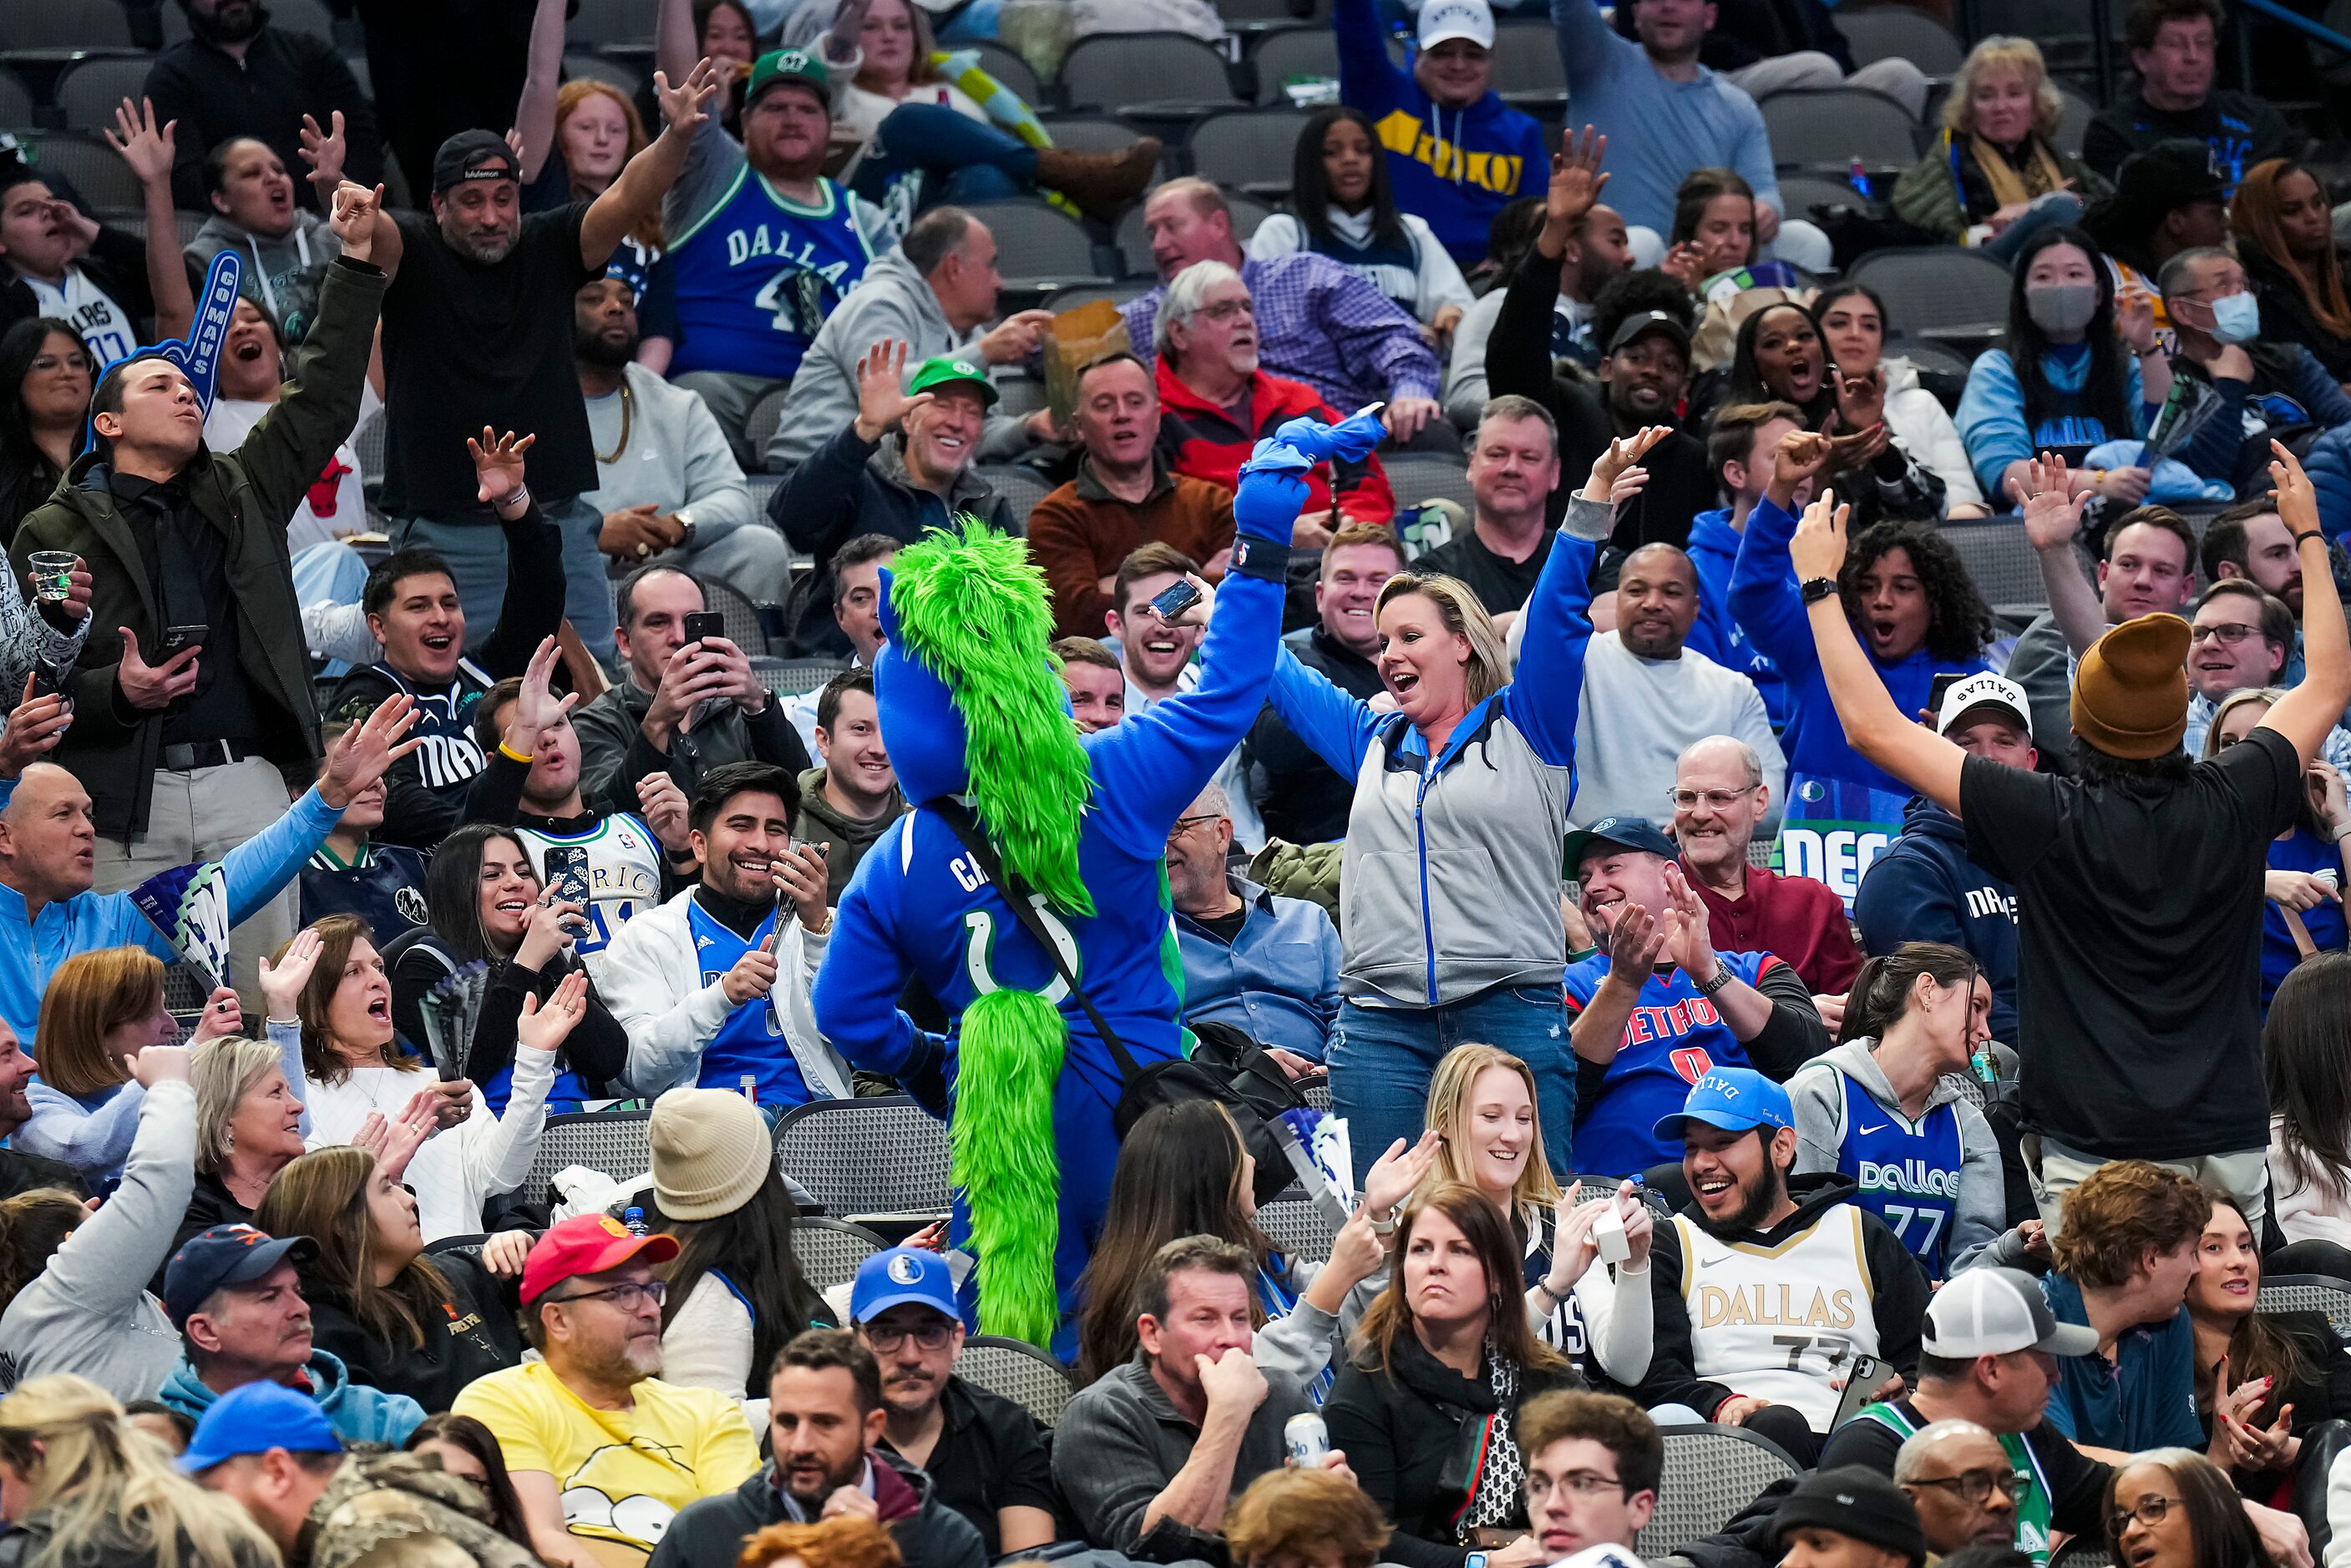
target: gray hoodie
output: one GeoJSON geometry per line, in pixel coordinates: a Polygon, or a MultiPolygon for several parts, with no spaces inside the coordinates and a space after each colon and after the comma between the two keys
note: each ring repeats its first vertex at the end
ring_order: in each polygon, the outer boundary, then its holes
{"type": "MultiPolygon", "coordinates": [[[[856,364],[872,347],[886,338],[909,345],[905,368],[909,378],[926,358],[972,348],[981,333],[977,329],[959,337],[949,324],[935,293],[902,251],[893,250],[873,262],[825,322],[805,353],[765,452],[765,466],[769,472],[785,473],[810,456],[823,442],[853,422],[858,413],[856,364]]],[[[981,457],[1019,450],[1020,420],[991,414],[982,435],[981,457]]]]}
{"type": "MultiPolygon", "coordinates": [[[[1959,1127],[1962,1164],[1952,1232],[1947,1252],[1951,1275],[1978,1265],[2018,1266],[2024,1254],[2022,1236],[2007,1228],[2004,1179],[1998,1142],[1980,1111],[1962,1095],[1958,1079],[1947,1075],[1932,1085],[1926,1108],[1954,1103],[1959,1127]]],[[[1841,1075],[1890,1111],[1898,1109],[1898,1101],[1873,1054],[1876,1040],[1865,1037],[1838,1045],[1811,1062],[1786,1082],[1800,1140],[1792,1175],[1837,1171],[1845,1131],[1845,1096],[1838,1080],[1841,1075]]]]}
{"type": "Polygon", "coordinates": [[[69,1371],[88,1378],[123,1402],[154,1398],[181,1357],[181,1343],[156,1297],[146,1289],[171,1252],[192,1193],[197,1119],[193,1091],[185,1081],[166,1080],[145,1091],[121,1183],[90,1219],[71,1233],[41,1271],[0,1314],[0,1337],[18,1379],[69,1371]]]}
{"type": "Polygon", "coordinates": [[[218,212],[211,215],[183,249],[183,254],[201,274],[222,251],[235,250],[244,263],[239,293],[266,309],[278,321],[282,346],[289,349],[305,339],[315,315],[318,294],[327,265],[340,254],[340,243],[328,223],[318,214],[298,208],[293,227],[284,235],[274,239],[257,235],[218,212]]]}

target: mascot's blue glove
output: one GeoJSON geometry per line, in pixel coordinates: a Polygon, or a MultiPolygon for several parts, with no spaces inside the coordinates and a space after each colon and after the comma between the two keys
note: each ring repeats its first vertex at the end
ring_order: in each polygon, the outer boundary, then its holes
{"type": "Polygon", "coordinates": [[[1366,410],[1332,426],[1305,416],[1284,422],[1271,437],[1259,441],[1242,469],[1234,507],[1238,533],[1260,542],[1257,552],[1260,562],[1278,572],[1282,563],[1271,559],[1274,545],[1286,552],[1295,523],[1311,493],[1305,476],[1316,466],[1339,456],[1356,462],[1369,455],[1388,432],[1374,412],[1366,410]]]}

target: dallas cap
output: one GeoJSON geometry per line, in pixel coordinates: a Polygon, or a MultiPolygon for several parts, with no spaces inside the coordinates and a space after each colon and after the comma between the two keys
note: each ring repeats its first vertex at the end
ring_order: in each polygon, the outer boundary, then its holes
{"type": "Polygon", "coordinates": [[[1608,816],[1569,834],[1564,841],[1563,864],[1567,876],[1579,880],[1583,863],[1590,855],[1609,847],[1651,853],[1669,861],[1677,858],[1681,850],[1667,836],[1646,818],[1636,816],[1608,816]]]}
{"type": "Polygon", "coordinates": [[[1968,1360],[1983,1355],[2003,1355],[2031,1349],[2058,1355],[2085,1355],[2097,1349],[2097,1335],[2094,1327],[2058,1324],[2038,1283],[2023,1272],[1989,1265],[1959,1272],[1933,1294],[1927,1309],[1921,1344],[1927,1353],[1947,1360],[1968,1360]]]}
{"type": "Polygon", "coordinates": [[[167,1317],[177,1328],[212,1295],[224,1287],[252,1282],[267,1274],[289,1256],[297,1263],[308,1261],[318,1250],[309,1237],[274,1238],[246,1223],[213,1227],[189,1239],[172,1255],[166,1267],[162,1300],[167,1317]]]}
{"type": "Polygon", "coordinates": [[[574,1277],[602,1272],[643,1256],[647,1263],[663,1263],[676,1258],[681,1246],[672,1235],[657,1232],[639,1237],[609,1215],[590,1213],[563,1220],[544,1232],[526,1257],[519,1300],[528,1306],[558,1283],[574,1277]]]}
{"type": "Polygon", "coordinates": [[[1745,1132],[1760,1127],[1786,1129],[1793,1127],[1792,1103],[1784,1087],[1750,1068],[1714,1067],[1689,1088],[1682,1110],[1661,1118],[1653,1126],[1654,1137],[1670,1143],[1683,1139],[1687,1121],[1695,1121],[1729,1132],[1745,1132]]]}
{"type": "Polygon", "coordinates": [[[1424,51],[1449,39],[1464,38],[1484,48],[1491,48],[1496,36],[1495,23],[1488,0],[1428,0],[1420,9],[1417,34],[1417,47],[1424,51]]]}
{"type": "Polygon", "coordinates": [[[343,1445],[315,1398],[269,1380],[245,1384],[218,1398],[205,1409],[177,1467],[185,1474],[198,1474],[235,1458],[280,1448],[291,1453],[342,1452],[343,1445]]]}
{"type": "Polygon", "coordinates": [[[519,165],[510,147],[496,133],[481,129],[456,132],[442,143],[434,161],[432,190],[438,195],[458,184],[475,180],[504,180],[520,182],[519,165]]]}
{"type": "Polygon", "coordinates": [[[1861,1466],[1846,1466],[1820,1471],[1803,1480],[1781,1502],[1771,1522],[1774,1545],[1784,1546],[1787,1537],[1798,1529],[1813,1528],[1906,1555],[1915,1568],[1926,1560],[1928,1546],[1916,1508],[1908,1496],[1887,1477],[1861,1466]]]}
{"type": "Polygon", "coordinates": [[[1971,675],[1949,686],[1937,715],[1937,732],[1947,734],[1969,711],[1982,708],[2001,709],[2014,719],[2017,728],[2030,739],[2032,732],[2029,696],[2021,686],[2001,675],[1987,671],[1971,675]]]}
{"type": "Polygon", "coordinates": [[[798,85],[810,91],[830,109],[831,99],[829,72],[823,61],[802,48],[789,48],[769,51],[756,61],[747,78],[743,106],[747,112],[769,87],[779,84],[798,85]]]}
{"type": "Polygon", "coordinates": [[[1676,317],[1660,309],[1630,315],[1621,322],[1604,350],[1604,354],[1613,355],[1638,337],[1652,333],[1662,333],[1671,337],[1687,356],[1691,348],[1689,329],[1676,317]]]}
{"type": "Polygon", "coordinates": [[[851,1291],[851,1321],[862,1325],[897,1304],[913,1303],[930,1307],[951,1318],[959,1318],[950,1265],[939,1253],[899,1246],[872,1255],[860,1266],[851,1291]]]}
{"type": "Polygon", "coordinates": [[[978,390],[985,407],[992,407],[998,400],[998,393],[981,367],[968,359],[954,356],[938,356],[926,360],[918,368],[908,384],[907,390],[910,396],[945,385],[960,384],[972,386],[978,390]]]}

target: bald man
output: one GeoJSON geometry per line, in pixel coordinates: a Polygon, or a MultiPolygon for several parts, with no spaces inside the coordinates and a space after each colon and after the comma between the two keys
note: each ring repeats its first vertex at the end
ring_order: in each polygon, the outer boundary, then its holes
{"type": "Polygon", "coordinates": [[[1698,577],[1688,555],[1670,544],[1643,545],[1625,557],[1614,597],[1616,628],[1593,635],[1587,656],[1576,740],[1577,787],[1569,815],[1579,826],[1615,815],[1664,820],[1670,814],[1677,761],[1686,749],[1707,737],[1728,736],[1752,751],[1767,799],[1777,808],[1786,767],[1761,696],[1751,680],[1685,646],[1698,611],[1698,577]]]}
{"type": "Polygon", "coordinates": [[[1894,1480],[1915,1505],[1930,1552],[1944,1556],[1972,1544],[2008,1548],[2015,1540],[2017,1476],[2015,1468],[1997,1437],[1971,1419],[1948,1418],[1930,1423],[1907,1438],[1896,1455],[1894,1480]]]}

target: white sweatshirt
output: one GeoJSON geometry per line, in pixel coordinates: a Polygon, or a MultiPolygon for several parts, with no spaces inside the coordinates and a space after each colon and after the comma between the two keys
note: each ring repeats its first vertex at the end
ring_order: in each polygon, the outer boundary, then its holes
{"type": "MultiPolygon", "coordinates": [[[[1476,300],[1458,267],[1425,220],[1410,213],[1398,213],[1416,255],[1416,268],[1408,275],[1397,268],[1358,266],[1339,256],[1333,257],[1380,289],[1383,294],[1426,325],[1433,321],[1439,311],[1450,305],[1467,312],[1476,300]]],[[[1290,213],[1268,215],[1250,238],[1247,249],[1251,260],[1264,261],[1308,248],[1303,225],[1290,213]]],[[[1372,225],[1370,213],[1349,213],[1333,207],[1326,214],[1330,228],[1358,246],[1370,243],[1372,225]]]]}

